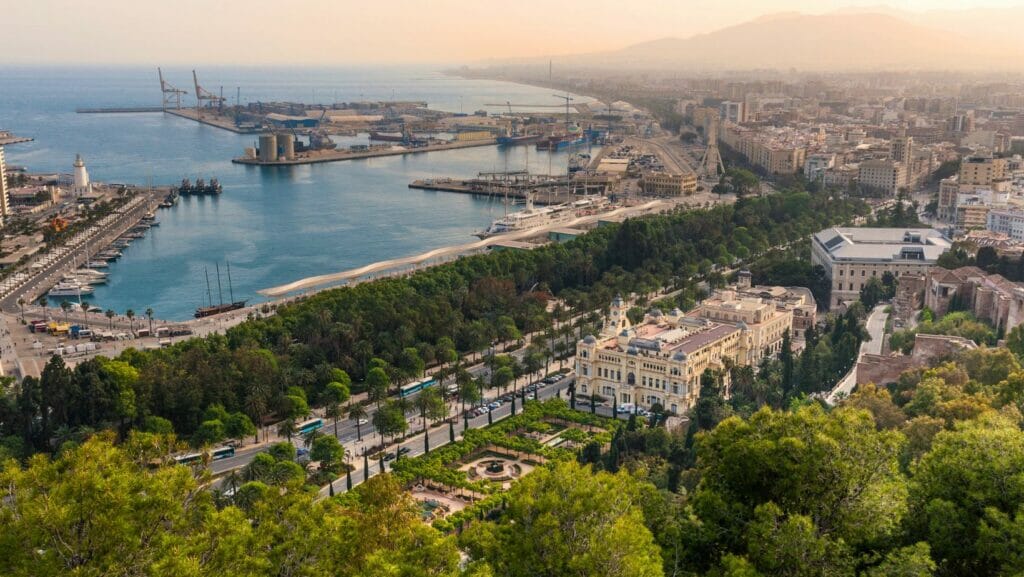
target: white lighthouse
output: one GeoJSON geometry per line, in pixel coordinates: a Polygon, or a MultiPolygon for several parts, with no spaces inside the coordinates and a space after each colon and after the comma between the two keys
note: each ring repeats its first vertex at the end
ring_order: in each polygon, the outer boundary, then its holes
{"type": "Polygon", "coordinates": [[[84,162],[79,153],[76,157],[74,164],[73,177],[73,184],[72,193],[76,196],[80,196],[92,193],[92,188],[87,170],[84,162]]]}

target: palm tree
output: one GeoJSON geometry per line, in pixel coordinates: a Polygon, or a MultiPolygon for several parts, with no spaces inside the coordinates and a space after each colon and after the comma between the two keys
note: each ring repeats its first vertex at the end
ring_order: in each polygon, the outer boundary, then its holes
{"type": "Polygon", "coordinates": [[[48,321],[48,310],[47,306],[48,302],[47,298],[45,296],[41,296],[38,300],[39,304],[43,309],[44,315],[44,321],[48,321]]]}
{"type": "Polygon", "coordinates": [[[344,412],[340,404],[336,402],[332,401],[325,406],[325,417],[328,418],[333,419],[334,427],[334,436],[338,437],[338,421],[343,416],[344,412]]]}
{"type": "Polygon", "coordinates": [[[154,335],[153,334],[153,326],[154,310],[151,308],[147,308],[144,313],[147,318],[149,322],[149,326],[150,336],[154,335]]]}
{"type": "Polygon", "coordinates": [[[360,404],[355,404],[348,409],[348,416],[355,422],[357,430],[357,440],[361,440],[361,425],[360,421],[365,419],[367,415],[365,408],[360,404]]]}
{"type": "Polygon", "coordinates": [[[303,443],[306,448],[310,449],[317,438],[324,435],[321,431],[317,429],[313,429],[307,433],[303,437],[303,443]]]}
{"type": "Polygon", "coordinates": [[[23,322],[25,321],[24,312],[24,306],[26,302],[24,298],[20,298],[16,301],[20,309],[21,313],[21,321],[23,322]]]}
{"type": "Polygon", "coordinates": [[[297,430],[296,424],[294,419],[287,419],[278,424],[278,434],[286,437],[289,443],[291,443],[293,437],[297,430]]]}
{"type": "Polygon", "coordinates": [[[109,328],[112,332],[113,328],[112,323],[113,323],[113,319],[116,315],[115,311],[111,309],[107,309],[104,314],[108,318],[109,324],[109,328]]]}
{"type": "Polygon", "coordinates": [[[133,320],[134,320],[135,313],[133,309],[127,309],[125,315],[129,319],[130,323],[130,332],[134,334],[134,324],[133,320]]]}
{"type": "Polygon", "coordinates": [[[84,315],[85,323],[88,327],[88,316],[89,310],[91,305],[88,303],[83,301],[78,304],[82,310],[84,315]]]}
{"type": "Polygon", "coordinates": [[[64,314],[65,320],[65,324],[69,323],[68,322],[68,313],[72,306],[70,302],[66,300],[60,302],[60,307],[64,314]]]}

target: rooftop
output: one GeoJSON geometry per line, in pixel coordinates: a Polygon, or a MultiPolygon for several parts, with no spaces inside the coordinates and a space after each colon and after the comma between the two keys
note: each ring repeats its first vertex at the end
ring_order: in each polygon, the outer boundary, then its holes
{"type": "Polygon", "coordinates": [[[929,228],[868,228],[834,227],[819,232],[814,235],[814,242],[826,250],[834,260],[876,260],[880,259],[899,260],[920,260],[933,261],[950,248],[952,244],[939,231],[929,228]]]}

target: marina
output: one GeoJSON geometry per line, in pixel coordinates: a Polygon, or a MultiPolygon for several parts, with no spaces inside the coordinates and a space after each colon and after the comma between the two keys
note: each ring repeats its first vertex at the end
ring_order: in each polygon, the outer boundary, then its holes
{"type": "MultiPolygon", "coordinates": [[[[223,194],[182,196],[165,187],[151,198],[161,223],[130,243],[111,245],[122,233],[111,234],[107,244],[90,243],[91,253],[111,247],[123,255],[113,262],[79,258],[78,265],[109,273],[106,284],[95,285],[89,300],[114,311],[155,309],[157,317],[171,322],[192,319],[197,307],[208,305],[203,269],[209,267],[212,281],[214,263],[230,261],[236,300],[248,298],[247,308],[267,300],[258,290],[330,271],[354,268],[410,254],[464,243],[504,213],[500,196],[453,194],[408,188],[410,182],[449,175],[465,178],[507,166],[557,174],[564,171],[569,154],[565,151],[537,154],[533,146],[474,146],[434,153],[374,156],[352,163],[294,165],[271,171],[231,162],[245,147],[253,145],[254,136],[216,129],[173,114],[76,114],[75,109],[83,106],[110,107],[152,103],[156,71],[149,68],[119,69],[102,78],[78,72],[69,79],[84,90],[63,92],[43,101],[30,95],[48,89],[28,76],[0,85],[0,98],[10,115],[2,123],[16,133],[36,140],[7,149],[9,163],[27,166],[34,172],[67,172],[76,153],[82,153],[94,178],[99,181],[175,185],[185,178],[218,178],[223,194]]],[[[316,93],[338,101],[390,100],[396,87],[400,99],[424,101],[432,109],[455,111],[483,109],[487,101],[535,102],[550,98],[550,90],[490,81],[467,81],[424,70],[415,71],[281,70],[243,70],[224,71],[224,83],[262,86],[243,98],[266,101],[310,99],[309,83],[324,87],[316,93]]],[[[331,136],[340,148],[371,144],[366,133],[356,136],[331,136]]],[[[5,311],[17,309],[16,299],[0,302],[5,311]]],[[[190,69],[174,73],[190,77],[190,69]]],[[[51,287],[65,275],[53,277],[51,287]]]]}

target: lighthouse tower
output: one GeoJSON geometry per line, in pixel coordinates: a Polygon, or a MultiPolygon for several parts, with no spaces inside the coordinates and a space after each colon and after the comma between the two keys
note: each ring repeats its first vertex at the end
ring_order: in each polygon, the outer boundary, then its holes
{"type": "Polygon", "coordinates": [[[92,186],[90,182],[88,173],[83,160],[79,154],[76,154],[76,158],[74,163],[72,195],[80,196],[92,193],[92,186]]]}

